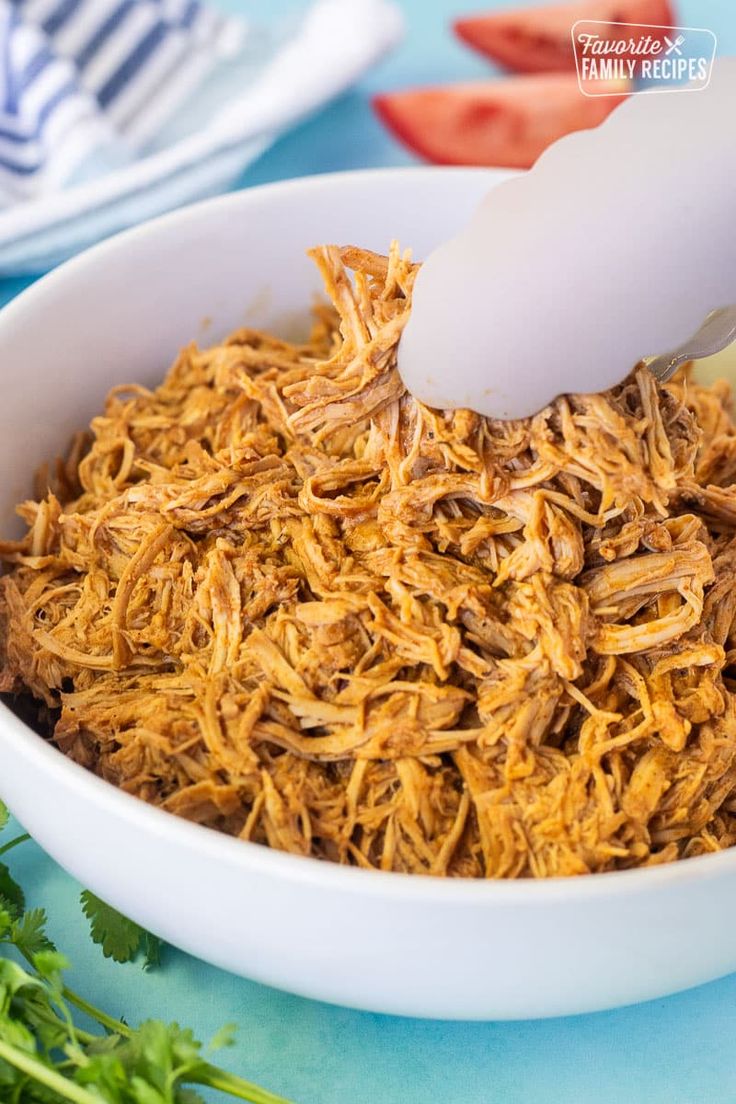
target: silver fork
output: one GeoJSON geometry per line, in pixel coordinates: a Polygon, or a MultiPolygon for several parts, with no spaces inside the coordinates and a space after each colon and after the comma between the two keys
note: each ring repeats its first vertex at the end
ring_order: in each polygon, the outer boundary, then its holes
{"type": "Polygon", "coordinates": [[[664,382],[671,378],[679,366],[689,360],[708,357],[720,351],[736,340],[736,305],[716,309],[709,314],[702,325],[694,334],[675,350],[652,358],[645,358],[646,365],[660,382],[664,382]]]}

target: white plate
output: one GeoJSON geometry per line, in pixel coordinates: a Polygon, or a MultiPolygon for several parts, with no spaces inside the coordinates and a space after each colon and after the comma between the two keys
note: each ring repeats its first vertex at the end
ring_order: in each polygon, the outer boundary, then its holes
{"type": "MultiPolygon", "coordinates": [[[[230,839],[146,805],[85,772],[38,737],[0,706],[0,790],[16,815],[50,854],[85,885],[175,945],[235,972],[307,996],[375,1011],[452,1018],[521,1018],[590,1011],[655,997],[717,977],[736,969],[736,850],[652,869],[565,880],[510,882],[452,881],[341,868],[230,839]]],[[[342,174],[276,184],[200,204],[121,235],[70,262],[30,288],[0,314],[0,355],[4,376],[0,418],[1,526],[7,533],[13,504],[30,489],[29,471],[101,407],[106,390],[116,382],[159,379],[180,345],[195,337],[210,341],[247,322],[271,327],[302,313],[319,281],[303,251],[312,244],[333,241],[385,250],[392,236],[413,247],[417,258],[457,228],[500,172],[421,168],[342,174]]]]}

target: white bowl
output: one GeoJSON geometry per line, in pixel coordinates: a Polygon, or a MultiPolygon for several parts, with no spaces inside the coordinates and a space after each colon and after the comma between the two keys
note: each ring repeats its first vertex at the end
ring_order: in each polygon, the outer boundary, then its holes
{"type": "MultiPolygon", "coordinates": [[[[46,850],[85,885],[168,941],[221,967],[306,996],[374,1011],[447,1018],[521,1018],[584,1012],[656,997],[718,977],[736,968],[736,850],[651,869],[564,880],[509,882],[444,880],[343,868],[230,839],[143,804],[84,771],[34,734],[5,707],[0,707],[0,790],[13,811],[46,850]]],[[[458,227],[490,185],[506,175],[482,170],[419,169],[346,173],[276,184],[211,201],[157,220],[96,247],[38,282],[0,313],[0,362],[3,366],[0,443],[2,530],[8,532],[13,504],[30,491],[29,472],[100,408],[107,389],[115,383],[160,378],[180,345],[195,337],[210,341],[248,321],[271,327],[303,313],[319,281],[303,251],[312,244],[334,240],[384,250],[394,235],[420,256],[458,227]]]]}

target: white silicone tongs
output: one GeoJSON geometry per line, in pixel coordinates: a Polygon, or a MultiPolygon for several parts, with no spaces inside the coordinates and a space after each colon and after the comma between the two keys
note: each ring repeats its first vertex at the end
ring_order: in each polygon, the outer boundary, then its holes
{"type": "Polygon", "coordinates": [[[706,90],[633,95],[598,128],[569,135],[545,152],[531,171],[495,186],[462,232],[428,256],[416,280],[411,317],[399,346],[399,369],[408,388],[427,405],[445,408],[468,407],[490,417],[517,418],[533,414],[562,392],[597,392],[617,384],[642,357],[662,380],[687,358],[709,356],[736,338],[736,238],[733,227],[736,210],[736,59],[719,59],[706,90]]]}

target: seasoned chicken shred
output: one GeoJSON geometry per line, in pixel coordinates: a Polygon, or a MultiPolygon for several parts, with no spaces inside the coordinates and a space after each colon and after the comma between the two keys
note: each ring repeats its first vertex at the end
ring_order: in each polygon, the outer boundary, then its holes
{"type": "Polygon", "coordinates": [[[8,570],[0,582],[0,690],[35,697],[61,751],[115,785],[157,806],[233,835],[293,853],[388,871],[471,877],[570,876],[654,864],[722,849],[736,843],[736,432],[726,385],[703,388],[686,375],[663,390],[643,366],[606,394],[563,396],[532,419],[507,423],[424,407],[406,393],[396,369],[396,348],[410,308],[416,266],[394,246],[387,259],[360,249],[328,246],[313,251],[333,307],[319,307],[311,339],[302,346],[246,329],[212,349],[185,348],[159,388],[117,387],[65,462],[48,471],[39,497],[18,507],[28,533],[0,546],[8,570]]]}

